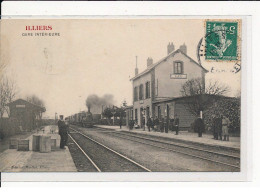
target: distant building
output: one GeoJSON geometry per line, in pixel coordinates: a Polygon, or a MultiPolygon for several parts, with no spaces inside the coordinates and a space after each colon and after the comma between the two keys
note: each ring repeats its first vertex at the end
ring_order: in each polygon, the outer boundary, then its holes
{"type": "Polygon", "coordinates": [[[145,124],[148,116],[168,117],[167,118],[173,117],[176,113],[180,119],[180,127],[190,127],[190,121],[186,123],[185,119],[193,119],[194,116],[184,107],[183,100],[180,99],[181,95],[180,91],[182,86],[187,80],[195,78],[201,78],[205,89],[205,73],[209,72],[187,55],[187,47],[185,44],[181,45],[179,49],[175,50],[173,43],[169,43],[167,49],[167,56],[155,63],[153,63],[153,59],[149,57],[147,60],[147,69],[138,74],[138,67],[135,68],[135,76],[131,79],[133,87],[133,107],[129,106],[127,110],[127,117],[131,120],[135,120],[142,128],[142,120],[145,119],[145,124]]]}
{"type": "Polygon", "coordinates": [[[46,109],[45,108],[31,103],[22,99],[18,99],[8,104],[10,112],[10,118],[14,118],[22,128],[21,130],[25,130],[29,131],[37,127],[37,125],[38,127],[42,117],[42,113],[46,111],[46,109]]]}

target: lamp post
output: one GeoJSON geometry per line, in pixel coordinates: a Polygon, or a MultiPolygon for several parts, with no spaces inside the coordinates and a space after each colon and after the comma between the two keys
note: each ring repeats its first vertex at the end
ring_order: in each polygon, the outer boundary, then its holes
{"type": "Polygon", "coordinates": [[[55,112],[55,125],[57,121],[57,112],[55,112]]]}
{"type": "Polygon", "coordinates": [[[115,112],[116,114],[115,110],[112,111],[113,117],[113,127],[115,123],[115,112]]]}
{"type": "Polygon", "coordinates": [[[203,119],[203,111],[200,111],[200,118],[203,119]]]}
{"type": "Polygon", "coordinates": [[[101,118],[102,120],[103,118],[103,112],[104,110],[103,109],[104,105],[102,105],[101,118]]]}

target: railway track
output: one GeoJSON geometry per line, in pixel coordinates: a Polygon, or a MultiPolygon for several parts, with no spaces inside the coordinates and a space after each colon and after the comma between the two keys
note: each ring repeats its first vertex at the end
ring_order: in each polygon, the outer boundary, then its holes
{"type": "Polygon", "coordinates": [[[95,140],[88,136],[73,128],[71,128],[74,132],[70,132],[69,136],[74,143],[88,160],[90,162],[97,172],[151,172],[151,170],[138,163],[137,162],[110,148],[95,140]]]}
{"type": "Polygon", "coordinates": [[[203,148],[196,146],[185,145],[184,143],[177,143],[159,140],[154,138],[146,137],[142,134],[139,135],[135,134],[134,135],[129,133],[113,131],[114,132],[107,133],[105,134],[110,134],[110,135],[131,141],[147,145],[165,150],[173,152],[178,153],[195,158],[208,161],[213,163],[216,164],[228,167],[232,169],[232,171],[239,171],[240,169],[240,158],[239,154],[230,154],[226,152],[215,151],[208,149],[203,148]]]}

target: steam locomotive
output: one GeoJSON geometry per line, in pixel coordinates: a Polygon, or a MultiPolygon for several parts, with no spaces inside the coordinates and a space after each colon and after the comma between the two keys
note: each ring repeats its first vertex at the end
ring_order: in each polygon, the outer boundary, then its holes
{"type": "Polygon", "coordinates": [[[83,111],[79,113],[77,113],[68,117],[68,120],[70,124],[77,125],[83,127],[93,127],[93,116],[91,112],[87,112],[83,111]]]}

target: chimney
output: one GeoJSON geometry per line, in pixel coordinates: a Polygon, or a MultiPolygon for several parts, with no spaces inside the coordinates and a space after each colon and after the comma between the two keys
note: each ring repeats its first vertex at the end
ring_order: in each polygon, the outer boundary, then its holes
{"type": "Polygon", "coordinates": [[[187,47],[184,42],[183,46],[182,44],[179,49],[185,54],[187,54],[187,47]]]}
{"type": "Polygon", "coordinates": [[[147,67],[148,67],[153,64],[153,59],[149,57],[147,60],[147,67]]]}
{"type": "Polygon", "coordinates": [[[167,49],[167,53],[169,54],[174,51],[175,48],[174,47],[173,42],[172,42],[168,44],[167,49]]]}
{"type": "Polygon", "coordinates": [[[135,76],[138,75],[138,71],[137,62],[137,55],[136,57],[136,65],[135,72],[135,76]]]}

